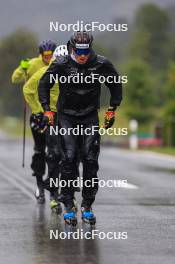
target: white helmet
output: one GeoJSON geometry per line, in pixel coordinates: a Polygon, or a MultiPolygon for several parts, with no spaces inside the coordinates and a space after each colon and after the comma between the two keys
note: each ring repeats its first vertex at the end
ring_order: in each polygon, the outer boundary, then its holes
{"type": "Polygon", "coordinates": [[[53,57],[51,58],[55,59],[60,56],[63,56],[68,55],[67,45],[61,45],[57,46],[53,54],[53,57]]]}

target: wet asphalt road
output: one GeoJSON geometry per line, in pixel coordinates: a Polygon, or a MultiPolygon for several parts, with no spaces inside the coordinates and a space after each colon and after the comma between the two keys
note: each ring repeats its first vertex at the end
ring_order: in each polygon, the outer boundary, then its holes
{"type": "MultiPolygon", "coordinates": [[[[35,179],[31,177],[30,164],[32,149],[32,143],[27,144],[26,163],[26,169],[21,169],[21,142],[5,139],[1,139],[0,144],[1,151],[0,152],[0,264],[6,263],[11,264],[65,264],[69,263],[74,264],[80,263],[87,264],[111,264],[115,263],[124,264],[162,264],[175,264],[175,158],[147,152],[137,152],[133,153],[128,151],[111,148],[102,148],[100,159],[100,170],[99,174],[100,178],[109,179],[128,180],[128,188],[100,188],[94,208],[97,219],[96,229],[106,233],[110,231],[115,232],[127,232],[128,239],[111,239],[113,240],[95,238],[90,240],[82,239],[77,240],[73,239],[50,239],[50,230],[61,232],[66,230],[61,216],[51,214],[48,201],[45,206],[37,205],[33,195],[35,188],[35,179]]],[[[79,216],[78,230],[89,230],[88,226],[82,226],[79,216]]],[[[78,194],[76,199],[80,200],[80,195],[78,194]]]]}

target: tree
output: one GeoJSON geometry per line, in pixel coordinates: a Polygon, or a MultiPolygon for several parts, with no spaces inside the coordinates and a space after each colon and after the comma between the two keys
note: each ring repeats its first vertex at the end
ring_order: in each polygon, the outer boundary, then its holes
{"type": "Polygon", "coordinates": [[[174,62],[170,62],[169,65],[167,73],[166,91],[166,102],[168,102],[168,103],[172,101],[174,102],[175,94],[175,62],[173,61],[174,62]]]}
{"type": "Polygon", "coordinates": [[[22,90],[18,88],[21,85],[12,85],[11,80],[11,76],[14,69],[18,66],[21,59],[24,58],[31,58],[37,55],[37,44],[38,40],[35,34],[27,30],[23,29],[20,29],[0,40],[0,53],[2,62],[0,65],[0,88],[1,86],[0,93],[0,110],[2,114],[12,115],[16,116],[20,116],[22,113],[22,107],[23,103],[22,94],[22,90]]]}
{"type": "Polygon", "coordinates": [[[175,94],[175,62],[173,61],[169,63],[169,65],[167,73],[167,79],[165,84],[165,88],[166,94],[164,106],[163,111],[163,115],[164,133],[164,140],[165,144],[173,146],[175,146],[175,106],[174,102],[175,94]]]}
{"type": "Polygon", "coordinates": [[[131,47],[131,55],[138,58],[142,59],[152,67],[152,69],[157,70],[166,68],[169,57],[169,49],[168,49],[170,42],[170,22],[169,17],[166,11],[153,4],[144,4],[137,12],[135,22],[136,32],[131,47]]]}
{"type": "Polygon", "coordinates": [[[169,101],[166,105],[164,109],[163,121],[164,127],[163,125],[164,135],[164,143],[167,145],[171,146],[175,146],[175,105],[173,101],[169,101]]]}
{"type": "Polygon", "coordinates": [[[154,98],[153,83],[149,68],[147,64],[140,60],[136,60],[129,63],[126,68],[126,72],[128,77],[128,82],[126,86],[124,99],[125,97],[126,99],[126,114],[127,114],[129,118],[133,118],[142,123],[148,122],[152,117],[152,110],[154,103],[154,98]]]}

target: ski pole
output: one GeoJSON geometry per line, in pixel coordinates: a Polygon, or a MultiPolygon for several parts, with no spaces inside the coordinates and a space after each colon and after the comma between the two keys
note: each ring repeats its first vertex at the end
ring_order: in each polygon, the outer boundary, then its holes
{"type": "MultiPolygon", "coordinates": [[[[24,100],[23,118],[23,146],[22,161],[22,166],[24,169],[25,165],[25,153],[26,137],[26,121],[27,107],[25,99],[24,100]]],[[[25,68],[24,72],[25,70],[25,84],[27,81],[27,72],[25,68]]]]}
{"type": "Polygon", "coordinates": [[[26,103],[24,100],[24,104],[23,117],[23,149],[22,164],[23,169],[25,166],[25,150],[26,136],[26,116],[27,108],[26,103]]]}

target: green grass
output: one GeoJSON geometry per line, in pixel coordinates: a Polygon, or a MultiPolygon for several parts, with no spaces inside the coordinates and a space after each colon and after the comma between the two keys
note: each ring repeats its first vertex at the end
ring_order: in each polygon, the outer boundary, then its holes
{"type": "MultiPolygon", "coordinates": [[[[17,137],[22,137],[23,133],[23,121],[19,119],[12,117],[8,117],[4,118],[0,118],[0,130],[2,131],[6,134],[10,136],[17,137]]],[[[26,127],[26,136],[29,137],[31,136],[31,133],[29,125],[29,118],[27,118],[26,127]]]]}
{"type": "MultiPolygon", "coordinates": [[[[0,130],[4,132],[6,134],[10,136],[17,137],[22,137],[23,133],[23,120],[18,119],[13,117],[9,117],[3,118],[1,116],[0,121],[0,130]]],[[[125,116],[121,109],[116,115],[116,121],[114,127],[118,128],[127,127],[128,129],[128,121],[125,116]]],[[[152,151],[158,153],[166,154],[175,156],[175,147],[151,147],[144,150],[147,150],[152,151]]],[[[102,109],[99,113],[100,122],[101,126],[103,124],[104,116],[106,109],[102,109]]],[[[26,135],[27,137],[31,137],[31,131],[29,125],[29,117],[27,118],[26,135]]],[[[119,138],[118,137],[114,135],[115,136],[103,136],[103,140],[107,138],[107,140],[115,141],[119,138]]]]}
{"type": "Polygon", "coordinates": [[[153,151],[159,153],[171,155],[175,156],[175,147],[152,147],[146,150],[148,150],[153,151]]]}
{"type": "MultiPolygon", "coordinates": [[[[23,135],[23,120],[13,117],[8,117],[2,118],[1,116],[0,121],[0,130],[4,132],[4,133],[14,137],[19,137],[23,135]]],[[[128,122],[123,112],[122,113],[122,109],[120,109],[118,113],[117,111],[116,117],[116,121],[114,125],[114,127],[119,128],[128,128],[128,122]]],[[[103,125],[104,120],[104,116],[107,109],[102,109],[99,113],[100,125],[103,125]]],[[[31,133],[29,125],[29,117],[27,117],[27,120],[26,125],[27,123],[26,129],[26,133],[27,137],[31,137],[31,133]]],[[[102,136],[103,138],[107,138],[108,140],[115,141],[118,136],[114,136],[102,136]]]]}

